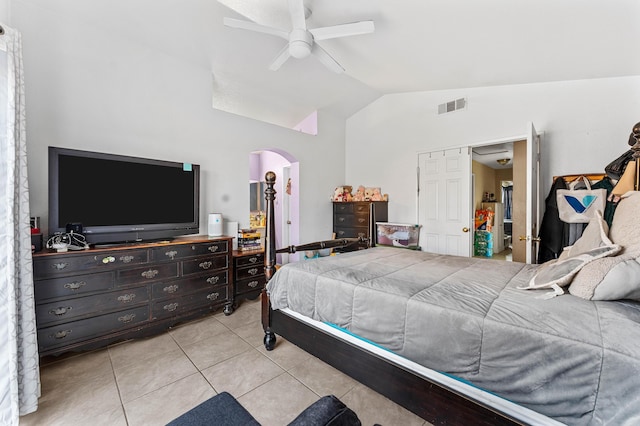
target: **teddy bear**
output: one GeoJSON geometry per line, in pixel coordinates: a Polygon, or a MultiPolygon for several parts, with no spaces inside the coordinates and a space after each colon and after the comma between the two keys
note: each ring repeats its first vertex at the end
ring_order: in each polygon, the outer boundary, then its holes
{"type": "Polygon", "coordinates": [[[345,202],[350,201],[352,200],[352,196],[351,192],[352,188],[351,186],[345,186],[340,186],[335,188],[334,193],[331,199],[336,202],[345,202]]]}
{"type": "Polygon", "coordinates": [[[364,201],[375,201],[374,198],[373,200],[376,189],[379,194],[379,188],[367,187],[366,187],[364,191],[364,201]]]}
{"type": "Polygon", "coordinates": [[[360,185],[353,196],[353,201],[365,201],[365,187],[361,185],[360,185]]]}
{"type": "Polygon", "coordinates": [[[371,201],[383,201],[384,199],[382,194],[381,193],[380,188],[373,188],[373,191],[371,197],[371,201]]]}

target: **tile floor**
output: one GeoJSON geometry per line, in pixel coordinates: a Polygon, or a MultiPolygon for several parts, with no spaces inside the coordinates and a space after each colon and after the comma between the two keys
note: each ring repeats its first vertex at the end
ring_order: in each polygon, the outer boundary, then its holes
{"type": "Polygon", "coordinates": [[[244,301],[232,315],[226,316],[220,312],[175,328],[155,337],[116,344],[104,349],[76,355],[42,359],[41,372],[42,392],[38,411],[21,418],[20,426],[89,425],[96,426],[105,425],[114,426],[163,425],[219,392],[228,391],[263,425],[285,425],[321,396],[333,393],[357,413],[363,425],[428,425],[425,421],[281,338],[273,351],[267,352],[262,345],[263,332],[259,321],[260,305],[257,301],[244,301]]]}

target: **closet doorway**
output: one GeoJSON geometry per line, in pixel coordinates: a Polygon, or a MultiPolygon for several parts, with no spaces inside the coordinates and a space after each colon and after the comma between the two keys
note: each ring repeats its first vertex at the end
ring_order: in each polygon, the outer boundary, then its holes
{"type": "Polygon", "coordinates": [[[494,178],[487,178],[485,184],[478,184],[478,176],[474,173],[475,186],[472,205],[482,208],[485,192],[495,190],[493,203],[501,203],[498,207],[502,212],[502,221],[498,220],[496,236],[498,243],[497,257],[520,262],[536,263],[538,245],[539,201],[539,161],[540,157],[539,150],[540,138],[532,123],[528,123],[528,134],[523,137],[506,139],[472,146],[473,160],[478,162],[482,161],[483,165],[494,169],[494,173],[487,173],[494,178]],[[510,164],[511,174],[510,178],[504,174],[510,164]],[[509,249],[504,250],[510,242],[511,259],[508,259],[509,249]],[[511,207],[509,211],[504,208],[509,202],[511,207]],[[505,190],[502,182],[507,182],[505,190]],[[507,220],[510,213],[511,221],[507,220]]]}
{"type": "Polygon", "coordinates": [[[473,256],[479,258],[495,259],[511,261],[512,257],[513,190],[514,152],[514,142],[510,141],[501,144],[477,146],[472,148],[472,171],[474,185],[472,207],[474,211],[474,228],[473,256]]]}

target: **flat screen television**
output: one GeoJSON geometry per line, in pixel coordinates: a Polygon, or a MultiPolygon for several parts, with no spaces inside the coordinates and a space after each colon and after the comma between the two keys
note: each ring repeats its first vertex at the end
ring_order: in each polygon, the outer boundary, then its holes
{"type": "Polygon", "coordinates": [[[49,234],[67,231],[67,224],[80,224],[88,244],[106,244],[164,240],[182,235],[199,233],[199,205],[200,165],[54,147],[49,147],[49,234]]]}

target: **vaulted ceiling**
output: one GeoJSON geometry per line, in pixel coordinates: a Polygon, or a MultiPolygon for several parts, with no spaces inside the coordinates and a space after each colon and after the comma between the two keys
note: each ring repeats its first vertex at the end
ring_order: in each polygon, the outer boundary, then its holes
{"type": "Polygon", "coordinates": [[[382,95],[391,93],[640,75],[640,57],[637,46],[640,39],[640,0],[402,0],[303,0],[312,13],[306,21],[309,29],[363,20],[374,20],[375,33],[316,42],[345,68],[345,74],[336,74],[328,70],[314,57],[288,60],[278,71],[270,71],[267,67],[287,42],[277,37],[224,26],[223,17],[251,20],[263,25],[289,29],[291,24],[286,0],[190,0],[176,1],[154,0],[114,0],[110,1],[72,2],[98,23],[107,23],[113,30],[196,65],[209,69],[212,75],[216,108],[292,127],[316,109],[327,109],[345,118],[382,95]]]}

